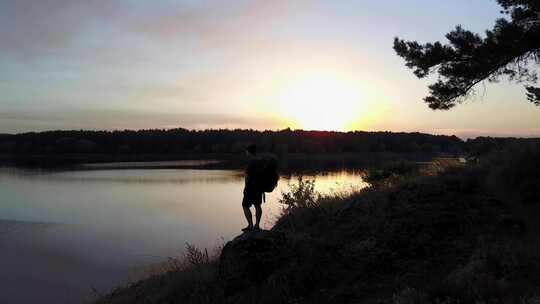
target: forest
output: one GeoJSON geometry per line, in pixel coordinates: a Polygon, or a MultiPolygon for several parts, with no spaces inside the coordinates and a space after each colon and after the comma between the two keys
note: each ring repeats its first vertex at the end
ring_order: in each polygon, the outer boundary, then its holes
{"type": "Polygon", "coordinates": [[[32,155],[77,154],[151,154],[214,153],[241,153],[248,144],[257,144],[259,150],[278,154],[291,153],[336,153],[353,152],[438,153],[458,154],[464,151],[464,142],[455,136],[435,135],[419,133],[366,132],[358,131],[351,132],[309,131],[285,129],[280,131],[232,130],[221,129],[217,130],[191,130],[179,128],[166,130],[158,129],[133,131],[129,130],[117,131],[50,131],[0,135],[0,154],[32,155]]]}
{"type": "MultiPolygon", "coordinates": [[[[134,162],[191,160],[220,160],[211,164],[201,165],[208,169],[241,169],[245,164],[245,148],[251,144],[257,145],[259,152],[273,154],[279,158],[282,172],[343,169],[360,169],[378,165],[391,161],[428,161],[436,157],[463,157],[475,159],[493,151],[500,151],[513,144],[519,145],[525,142],[540,142],[536,139],[479,137],[465,140],[453,136],[416,133],[371,132],[359,131],[349,132],[292,130],[264,131],[235,129],[193,130],[179,128],[175,129],[129,130],[117,131],[51,131],[14,134],[0,134],[0,164],[24,167],[63,167],[87,163],[134,162]]],[[[165,166],[176,167],[180,165],[169,164],[165,166]]]]}

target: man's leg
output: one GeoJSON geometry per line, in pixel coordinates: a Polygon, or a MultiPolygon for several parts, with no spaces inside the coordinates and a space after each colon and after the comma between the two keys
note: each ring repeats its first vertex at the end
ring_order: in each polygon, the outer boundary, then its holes
{"type": "Polygon", "coordinates": [[[252,213],[251,212],[249,207],[247,207],[243,206],[243,208],[244,214],[248,223],[248,227],[250,228],[253,227],[252,213]]]}
{"type": "Polygon", "coordinates": [[[256,219],[255,228],[258,229],[259,227],[260,222],[262,215],[262,209],[260,204],[255,204],[254,207],[255,207],[256,215],[256,219]]]}

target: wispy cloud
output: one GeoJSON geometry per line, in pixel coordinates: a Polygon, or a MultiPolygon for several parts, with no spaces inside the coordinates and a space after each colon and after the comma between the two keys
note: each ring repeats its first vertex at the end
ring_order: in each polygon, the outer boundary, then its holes
{"type": "MultiPolygon", "coordinates": [[[[153,42],[166,47],[168,43],[180,43],[187,44],[191,41],[207,45],[236,45],[243,42],[245,37],[257,38],[256,34],[264,30],[272,30],[273,26],[278,26],[282,17],[303,10],[309,1],[304,0],[292,2],[282,0],[274,1],[259,0],[230,2],[228,1],[202,2],[198,5],[188,5],[180,1],[170,2],[140,3],[122,0],[112,1],[88,0],[18,0],[0,2],[0,53],[15,55],[20,59],[33,59],[34,57],[63,55],[72,51],[82,50],[90,39],[101,40],[113,31],[117,35],[141,35],[153,42]]],[[[267,37],[257,37],[262,40],[267,37]]]]}
{"type": "Polygon", "coordinates": [[[55,55],[63,52],[73,47],[85,32],[91,28],[94,24],[108,21],[118,10],[113,1],[81,1],[59,0],[42,0],[38,1],[26,0],[19,0],[15,1],[0,1],[0,52],[15,55],[21,59],[28,59],[36,56],[55,55]]]}
{"type": "MultiPolygon", "coordinates": [[[[220,127],[284,128],[288,124],[268,117],[280,117],[276,99],[305,78],[347,79],[364,89],[363,113],[369,118],[376,110],[367,106],[380,103],[392,110],[394,114],[379,115],[372,125],[380,129],[406,130],[473,129],[489,129],[490,122],[483,107],[440,114],[428,113],[421,101],[426,85],[415,79],[391,49],[392,36],[404,34],[416,39],[439,38],[457,22],[470,22],[481,29],[491,26],[498,9],[493,2],[488,10],[486,4],[460,0],[460,5],[475,13],[474,18],[466,14],[452,1],[415,0],[405,9],[398,0],[379,1],[251,0],[177,0],[134,1],[130,0],[0,0],[0,132],[40,129],[91,128],[141,128],[182,126],[193,128],[220,127]],[[447,15],[441,16],[441,6],[447,15]]],[[[519,132],[538,127],[539,115],[527,108],[521,87],[507,90],[507,95],[497,94],[491,100],[516,100],[510,111],[497,112],[499,124],[509,130],[519,132]]]]}
{"type": "Polygon", "coordinates": [[[221,128],[244,128],[267,129],[278,129],[280,126],[279,122],[270,118],[260,117],[253,117],[242,115],[195,113],[167,112],[153,112],[126,110],[66,110],[59,112],[51,109],[38,112],[19,112],[15,111],[5,112],[0,112],[0,133],[10,132],[15,133],[35,130],[37,125],[41,130],[70,129],[139,129],[162,128],[175,128],[180,127],[194,129],[221,128]]]}

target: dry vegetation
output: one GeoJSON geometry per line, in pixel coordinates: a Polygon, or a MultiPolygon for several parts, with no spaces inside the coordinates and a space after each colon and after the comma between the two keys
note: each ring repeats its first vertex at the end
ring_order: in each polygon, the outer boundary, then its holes
{"type": "Polygon", "coordinates": [[[118,290],[96,303],[393,303],[540,303],[540,241],[538,236],[540,219],[540,149],[538,145],[520,144],[492,153],[471,165],[440,159],[428,166],[417,167],[406,163],[395,163],[368,173],[366,177],[374,186],[352,194],[318,195],[311,181],[303,180],[283,196],[284,212],[271,231],[261,235],[243,236],[226,245],[220,259],[211,257],[206,252],[190,247],[184,261],[165,272],[118,290]],[[241,264],[245,261],[237,257],[246,254],[247,262],[259,266],[258,272],[246,271],[246,264],[224,270],[223,263],[241,264]],[[267,250],[261,254],[256,247],[261,244],[267,250]]]}

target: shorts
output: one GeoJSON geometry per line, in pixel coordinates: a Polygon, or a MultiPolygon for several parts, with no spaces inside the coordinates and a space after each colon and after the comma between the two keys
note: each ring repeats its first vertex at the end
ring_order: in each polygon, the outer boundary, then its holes
{"type": "Polygon", "coordinates": [[[253,205],[261,205],[262,203],[263,197],[263,193],[257,191],[245,190],[244,189],[244,193],[242,202],[242,206],[245,207],[250,207],[253,205]]]}

